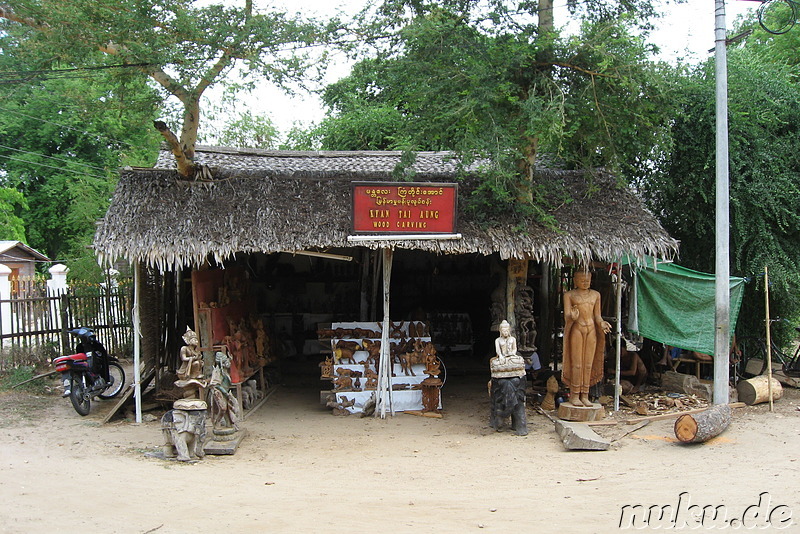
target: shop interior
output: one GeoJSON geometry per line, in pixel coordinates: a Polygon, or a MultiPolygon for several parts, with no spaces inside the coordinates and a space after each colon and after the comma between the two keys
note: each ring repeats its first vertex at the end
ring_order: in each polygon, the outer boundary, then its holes
{"type": "MultiPolygon", "coordinates": [[[[355,338],[363,347],[362,338],[380,338],[383,303],[381,252],[362,248],[347,248],[315,253],[240,254],[222,267],[195,270],[185,281],[187,319],[193,316],[201,347],[209,356],[209,367],[213,367],[213,354],[221,345],[234,352],[243,351],[231,373],[234,383],[257,379],[262,388],[274,385],[333,392],[332,376],[325,377],[324,361],[330,357],[339,338],[355,338]],[[331,335],[331,328],[344,323],[373,333],[331,335]]],[[[441,361],[446,386],[484,387],[498,332],[497,323],[506,316],[496,302],[504,300],[509,265],[497,255],[439,255],[421,251],[399,249],[394,252],[390,292],[391,323],[405,322],[404,333],[422,322],[428,327],[423,340],[432,342],[441,361]]],[[[562,290],[571,288],[570,266],[543,275],[542,264],[529,263],[526,288],[530,292],[535,344],[540,363],[546,372],[560,352],[561,305],[559,300],[562,290]]],[[[611,273],[606,266],[595,266],[593,287],[602,293],[603,316],[614,322],[615,308],[611,273]]]]}
{"type": "MultiPolygon", "coordinates": [[[[378,333],[383,315],[383,303],[380,252],[361,248],[350,248],[314,253],[241,254],[221,267],[193,271],[190,288],[192,298],[186,300],[194,309],[185,316],[194,317],[202,348],[209,350],[214,346],[229,345],[240,327],[245,331],[255,349],[260,335],[262,347],[233,373],[234,382],[248,380],[258,370],[272,383],[298,387],[321,387],[320,365],[331,352],[331,341],[324,331],[337,323],[359,322],[373,325],[378,333]]],[[[492,315],[492,301],[505,293],[506,263],[496,255],[438,255],[420,251],[399,249],[395,251],[391,277],[390,304],[392,322],[425,322],[448,379],[455,382],[467,380],[485,381],[497,331],[492,315]]],[[[536,294],[540,288],[541,272],[532,266],[527,282],[536,294]]],[[[534,293],[534,318],[539,325],[541,297],[534,293]]]]}

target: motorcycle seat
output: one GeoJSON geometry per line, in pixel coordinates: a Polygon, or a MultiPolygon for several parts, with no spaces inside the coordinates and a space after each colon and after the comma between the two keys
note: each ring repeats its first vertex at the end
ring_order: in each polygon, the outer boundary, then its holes
{"type": "Polygon", "coordinates": [[[58,357],[53,360],[53,364],[56,366],[56,370],[60,372],[68,370],[71,365],[79,365],[86,364],[88,360],[87,353],[76,353],[78,354],[67,355],[58,357]]]}

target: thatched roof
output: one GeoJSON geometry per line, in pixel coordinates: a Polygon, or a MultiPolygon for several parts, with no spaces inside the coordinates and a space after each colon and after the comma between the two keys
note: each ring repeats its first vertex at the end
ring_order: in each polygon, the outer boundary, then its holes
{"type": "MultiPolygon", "coordinates": [[[[304,152],[245,150],[197,147],[195,162],[210,166],[215,182],[187,182],[178,178],[171,155],[163,151],[155,169],[124,168],[108,212],[97,228],[94,246],[99,255],[109,260],[122,257],[164,269],[201,264],[210,257],[219,262],[237,253],[319,250],[354,246],[347,240],[351,227],[351,181],[390,181],[403,153],[397,152],[304,152]]],[[[560,263],[563,257],[614,261],[625,253],[634,256],[672,256],[677,252],[677,244],[629,190],[618,186],[614,177],[604,172],[539,170],[537,179],[555,182],[575,200],[563,203],[552,210],[557,228],[529,222],[522,225],[510,218],[482,226],[464,208],[465,202],[459,201],[458,226],[461,240],[371,241],[358,246],[403,248],[450,254],[477,253],[560,263]]],[[[459,196],[463,199],[474,190],[476,164],[459,175],[459,165],[450,152],[418,153],[412,168],[415,181],[460,182],[459,196]]]]}

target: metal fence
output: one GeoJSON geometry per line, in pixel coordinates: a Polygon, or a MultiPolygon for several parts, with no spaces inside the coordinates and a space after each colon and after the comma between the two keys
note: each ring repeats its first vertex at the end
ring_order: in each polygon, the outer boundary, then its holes
{"type": "Polygon", "coordinates": [[[31,359],[31,352],[66,354],[72,353],[75,342],[68,333],[70,329],[82,326],[91,328],[110,353],[122,357],[127,357],[131,351],[132,343],[131,313],[133,297],[130,286],[121,286],[108,289],[104,288],[94,294],[81,294],[74,289],[56,296],[23,297],[0,300],[0,350],[0,370],[24,363],[35,363],[20,360],[31,359]],[[11,315],[4,318],[2,314],[11,315]]]}

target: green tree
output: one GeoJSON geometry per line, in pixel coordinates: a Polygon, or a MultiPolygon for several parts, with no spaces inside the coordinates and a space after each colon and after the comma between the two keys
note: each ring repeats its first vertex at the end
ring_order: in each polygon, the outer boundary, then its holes
{"type": "MultiPolygon", "coordinates": [[[[537,23],[536,5],[495,2],[484,4],[469,1],[436,3],[408,2],[384,2],[377,25],[383,31],[395,31],[373,56],[358,63],[350,76],[326,88],[323,98],[331,113],[310,135],[310,141],[329,149],[404,148],[459,151],[464,154],[489,157],[496,163],[475,200],[478,211],[512,208],[546,218],[546,207],[537,203],[547,195],[533,195],[533,202],[518,202],[532,196],[532,171],[540,154],[545,153],[573,167],[609,166],[632,178],[641,174],[668,132],[672,70],[648,60],[652,50],[638,34],[637,18],[631,15],[617,17],[621,4],[594,2],[577,37],[563,37],[537,23]]],[[[629,4],[642,9],[650,7],[645,2],[629,4]]]]}
{"type": "Polygon", "coordinates": [[[0,240],[13,240],[26,242],[24,221],[21,216],[28,206],[24,196],[14,188],[4,187],[0,187],[0,226],[3,230],[0,240]]]}
{"type": "MultiPolygon", "coordinates": [[[[316,57],[311,61],[308,47],[321,42],[340,29],[336,22],[325,25],[282,13],[256,11],[251,0],[245,0],[243,6],[204,5],[190,0],[79,0],[68,2],[57,0],[18,0],[11,5],[0,2],[0,19],[5,19],[5,29],[20,25],[29,31],[20,42],[32,56],[81,64],[83,58],[99,50],[113,58],[116,63],[134,68],[154,81],[166,96],[176,97],[180,104],[180,137],[176,136],[166,122],[158,121],[156,127],[171,146],[182,175],[192,177],[196,170],[193,160],[201,113],[200,104],[202,96],[210,86],[223,80],[237,64],[243,67],[242,76],[254,76],[281,85],[293,82],[302,84],[316,68],[324,65],[324,58],[316,57]]],[[[131,69],[125,68],[126,75],[130,77],[131,69]]]]}
{"type": "MultiPolygon", "coordinates": [[[[728,51],[730,195],[730,253],[732,274],[747,276],[756,281],[763,277],[764,267],[768,265],[772,283],[773,315],[794,318],[799,303],[797,288],[800,284],[800,163],[797,157],[800,135],[800,93],[797,82],[799,72],[796,67],[771,61],[767,50],[749,46],[728,51]]],[[[681,260],[686,266],[713,273],[715,258],[715,78],[713,61],[708,61],[683,80],[683,90],[673,128],[673,148],[661,167],[649,176],[641,189],[648,202],[669,232],[681,242],[681,260]]],[[[748,291],[738,332],[763,333],[763,293],[748,291]]],[[[763,290],[763,281],[752,286],[763,290]]]]}
{"type": "Polygon", "coordinates": [[[0,184],[13,191],[0,200],[0,205],[12,203],[14,228],[19,238],[58,261],[67,261],[75,276],[91,276],[98,270],[90,248],[96,220],[104,215],[114,187],[119,167],[125,165],[152,165],[157,152],[159,136],[149,125],[155,116],[158,96],[140,76],[120,81],[103,62],[104,56],[98,52],[86,55],[83,68],[35,69],[20,42],[29,36],[18,28],[8,28],[0,37],[0,184]],[[19,219],[24,220],[24,234],[19,236],[19,219]]]}

